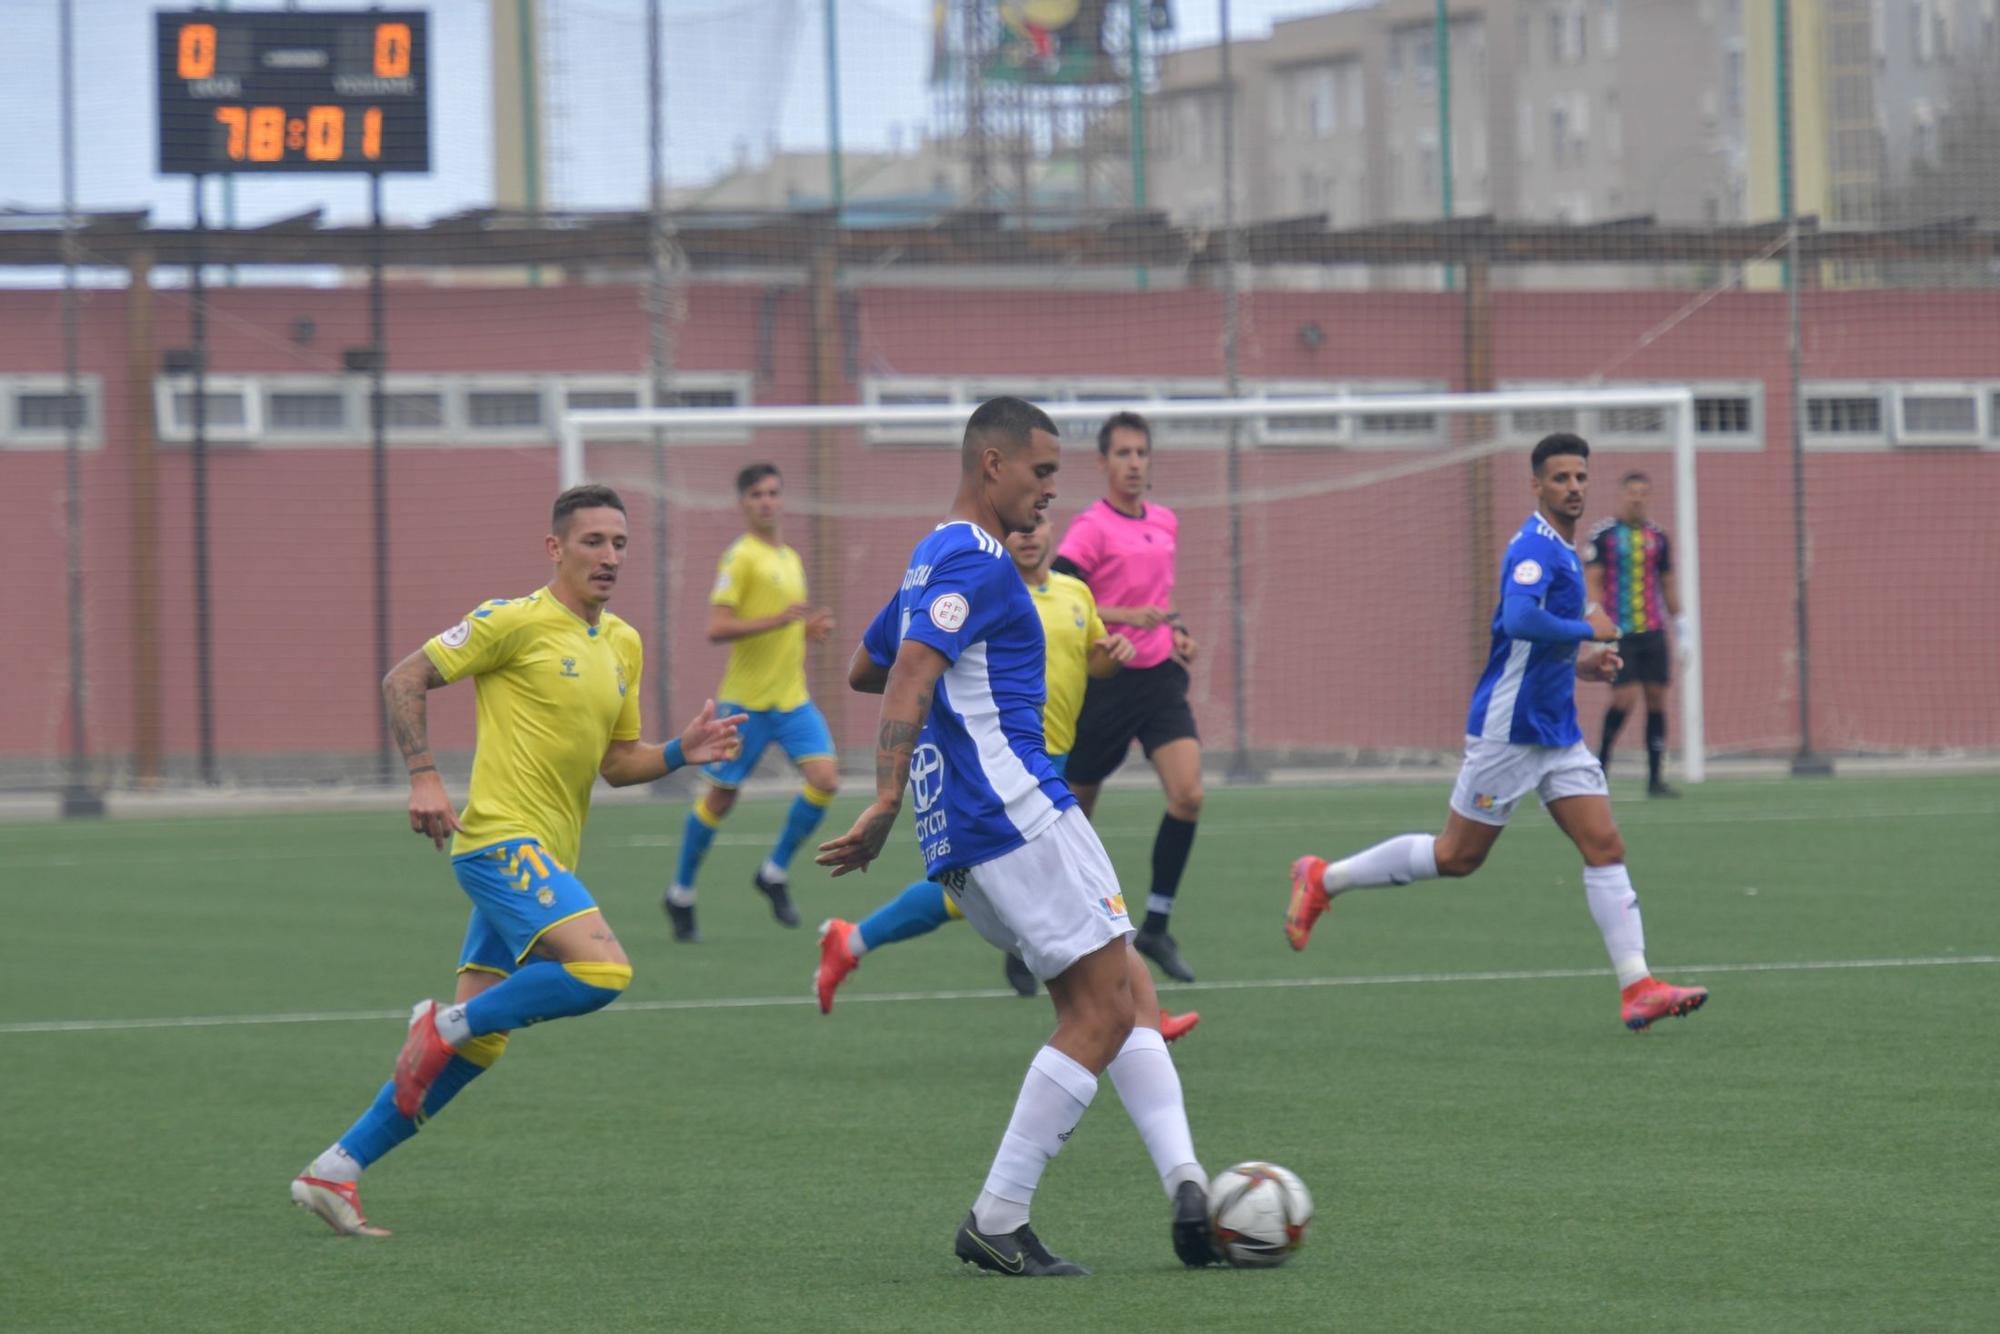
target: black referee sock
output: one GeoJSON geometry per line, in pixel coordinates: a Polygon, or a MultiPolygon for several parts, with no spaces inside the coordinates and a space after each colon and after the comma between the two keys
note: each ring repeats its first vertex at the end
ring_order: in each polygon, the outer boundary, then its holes
{"type": "Polygon", "coordinates": [[[1657,786],[1661,781],[1661,773],[1666,747],[1666,735],[1667,719],[1664,711],[1648,711],[1646,725],[1646,740],[1648,755],[1649,783],[1657,786]]]}
{"type": "Polygon", "coordinates": [[[1182,875],[1189,857],[1197,826],[1195,822],[1181,820],[1167,813],[1161,820],[1152,852],[1152,879],[1146,914],[1141,930],[1165,932],[1182,875]]]}
{"type": "Polygon", "coordinates": [[[1614,742],[1627,717],[1624,710],[1612,706],[1605,712],[1599,757],[1600,763],[1608,772],[1614,742]]]}

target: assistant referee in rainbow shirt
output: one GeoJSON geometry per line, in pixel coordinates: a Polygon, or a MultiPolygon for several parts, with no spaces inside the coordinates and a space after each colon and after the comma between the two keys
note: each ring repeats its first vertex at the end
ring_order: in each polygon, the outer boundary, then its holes
{"type": "Polygon", "coordinates": [[[1188,700],[1189,672],[1199,647],[1173,606],[1178,522],[1170,508],[1148,501],[1152,444],[1149,424],[1138,413],[1122,412],[1109,417],[1098,432],[1105,495],[1073,519],[1059,547],[1053,569],[1082,579],[1096,598],[1100,617],[1131,640],[1135,653],[1123,672],[1113,678],[1089,682],[1066,775],[1086,815],[1092,815],[1101,783],[1123,763],[1135,739],[1158,773],[1168,804],[1155,839],[1146,916],[1134,939],[1135,948],[1172,978],[1186,983],[1195,980],[1167,927],[1191,849],[1203,800],[1200,742],[1188,700]]]}

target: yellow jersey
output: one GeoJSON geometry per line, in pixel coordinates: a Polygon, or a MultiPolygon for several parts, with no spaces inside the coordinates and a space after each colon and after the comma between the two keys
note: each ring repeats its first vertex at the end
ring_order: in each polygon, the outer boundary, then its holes
{"type": "MultiPolygon", "coordinates": [[[[794,622],[772,630],[733,641],[726,671],[717,693],[718,701],[733,704],[747,711],[787,711],[804,705],[809,699],[805,675],[805,623],[794,622]]],[[[709,604],[731,608],[740,618],[753,620],[778,615],[794,604],[806,601],[807,592],[803,564],[797,552],[786,544],[774,546],[747,532],[728,547],[721,559],[709,604]]]]}
{"type": "Polygon", "coordinates": [[[477,693],[476,747],[468,799],[452,851],[457,857],[512,838],[534,837],[562,864],[575,866],[594,784],[610,742],[637,739],[641,731],[642,640],[632,626],[606,611],[592,627],[544,588],[521,598],[489,600],[457,625],[424,643],[424,652],[448,683],[474,676],[477,693]]]}
{"type": "Polygon", "coordinates": [[[1082,581],[1066,574],[1051,572],[1043,584],[1029,586],[1045,633],[1046,699],[1043,718],[1047,753],[1052,756],[1065,755],[1074,747],[1077,721],[1084,699],[1090,645],[1108,633],[1089,587],[1082,581]]]}

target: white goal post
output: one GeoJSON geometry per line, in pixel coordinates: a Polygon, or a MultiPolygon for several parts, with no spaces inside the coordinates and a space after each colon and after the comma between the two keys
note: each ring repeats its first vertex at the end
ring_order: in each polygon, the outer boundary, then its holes
{"type": "MultiPolygon", "coordinates": [[[[1467,393],[1332,394],[1320,396],[1246,396],[1233,398],[1036,401],[1058,423],[1096,422],[1122,409],[1141,413],[1157,425],[1226,423],[1226,452],[1249,452],[1257,441],[1252,426],[1276,419],[1360,421],[1417,416],[1500,418],[1524,412],[1593,412],[1622,409],[1657,410],[1665,430],[1652,448],[1671,448],[1673,459],[1675,568],[1688,637],[1680,670],[1682,777],[1691,784],[1705,781],[1706,745],[1695,392],[1687,386],[1636,386],[1467,393]]],[[[976,402],[928,404],[689,407],[575,410],[564,413],[558,423],[558,468],[561,487],[575,486],[593,478],[588,451],[592,440],[650,441],[666,447],[704,434],[746,441],[757,430],[810,430],[816,428],[939,428],[940,438],[956,438],[976,402]]],[[[1367,476],[1368,481],[1387,481],[1425,470],[1443,451],[1414,442],[1406,447],[1361,450],[1385,465],[1367,476]]],[[[1455,458],[1466,459],[1517,449],[1520,442],[1494,431],[1494,438],[1452,451],[1455,458]]],[[[1233,506],[1258,498],[1245,492],[1219,498],[1233,506]]]]}

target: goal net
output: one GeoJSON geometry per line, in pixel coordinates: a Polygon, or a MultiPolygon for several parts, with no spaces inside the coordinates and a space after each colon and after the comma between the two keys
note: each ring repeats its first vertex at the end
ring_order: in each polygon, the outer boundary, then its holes
{"type": "MultiPolygon", "coordinates": [[[[1126,401],[1109,396],[1040,403],[1062,427],[1066,446],[1052,513],[1058,533],[1104,490],[1094,444],[1099,424],[1121,408],[1143,413],[1155,428],[1151,494],[1179,515],[1176,605],[1200,645],[1190,692],[1212,771],[1242,776],[1389,766],[1444,766],[1460,751],[1468,695],[1487,656],[1501,550],[1532,508],[1527,454],[1543,434],[1570,429],[1593,442],[1593,496],[1578,538],[1613,507],[1620,475],[1645,470],[1653,481],[1651,518],[1669,530],[1692,650],[1679,666],[1672,743],[1683,779],[1701,781],[1705,754],[1693,393],[1679,386],[1468,394],[1339,395],[1126,401]]],[[[559,482],[611,484],[626,500],[635,534],[617,609],[648,630],[647,712],[678,719],[716,689],[728,650],[705,641],[706,606],[720,553],[743,529],[733,479],[747,462],[775,462],[785,478],[783,539],[802,554],[814,603],[833,609],[838,632],[808,659],[812,689],[846,753],[866,750],[876,708],[846,691],[845,665],[861,630],[895,587],[914,543],[946,512],[958,480],[957,447],[972,406],[1007,385],[938,391],[935,401],[811,407],[693,407],[569,412],[559,426],[559,482]]],[[[1605,687],[1579,686],[1580,705],[1593,744],[1605,687]]],[[[1628,740],[1624,753],[1641,763],[1645,748],[1628,740]]]]}

